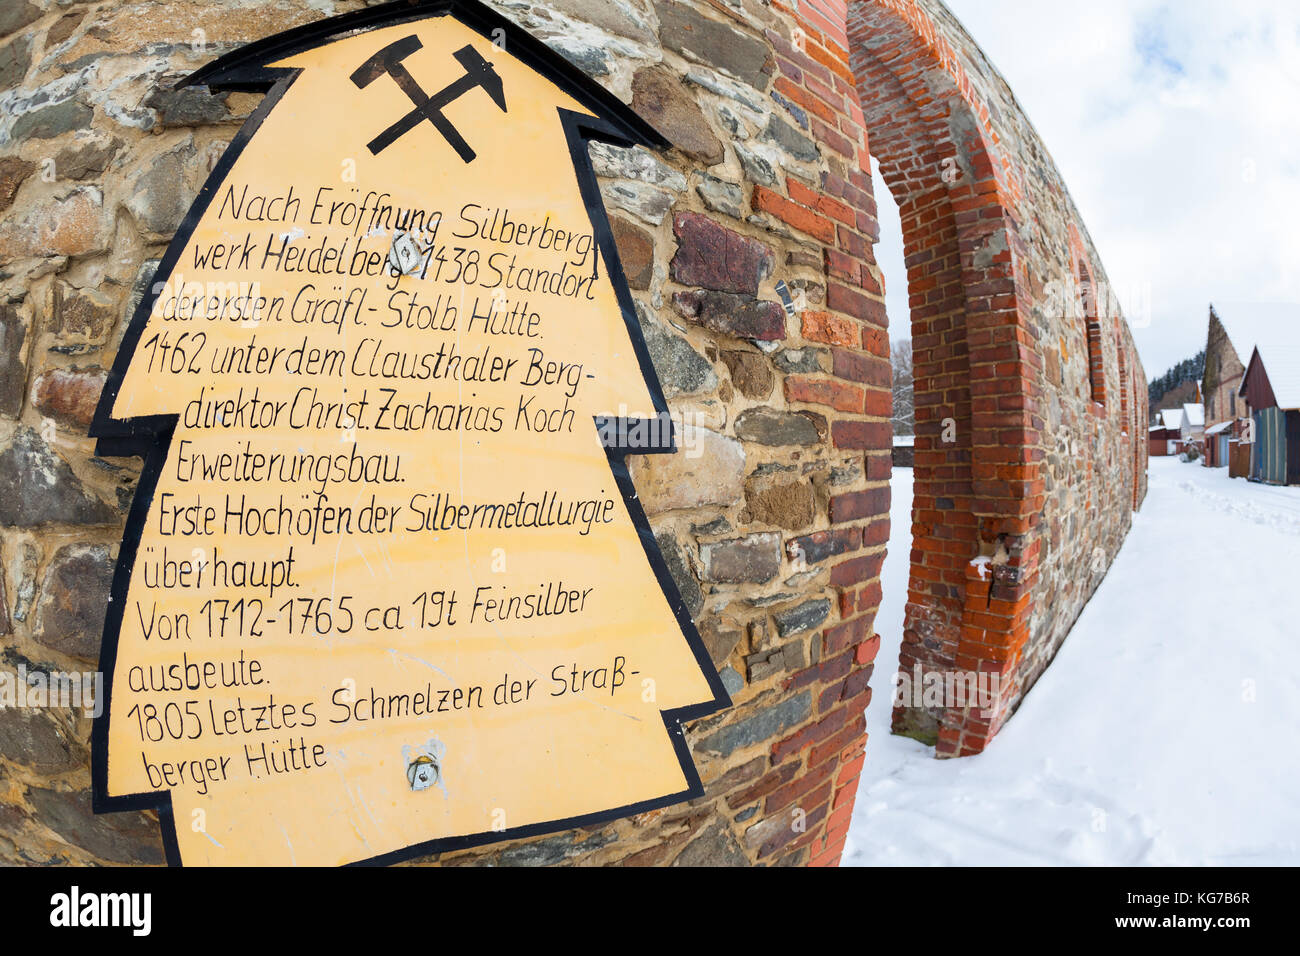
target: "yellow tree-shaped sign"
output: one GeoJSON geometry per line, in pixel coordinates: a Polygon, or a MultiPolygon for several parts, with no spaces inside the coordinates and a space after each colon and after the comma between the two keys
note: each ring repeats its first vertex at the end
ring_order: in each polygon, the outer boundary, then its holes
{"type": "Polygon", "coordinates": [[[203,189],[134,318],[93,426],[103,454],[142,454],[147,462],[119,559],[102,654],[111,703],[94,728],[96,809],[158,806],[173,862],[334,864],[383,860],[566,828],[685,800],[702,792],[679,724],[730,703],[660,558],[622,462],[626,452],[673,452],[673,430],[633,314],[586,152],[587,139],[662,146],[652,129],[533,39],[475,3],[448,2],[375,8],[262,40],[213,63],[190,82],[268,92],[203,189]]]}

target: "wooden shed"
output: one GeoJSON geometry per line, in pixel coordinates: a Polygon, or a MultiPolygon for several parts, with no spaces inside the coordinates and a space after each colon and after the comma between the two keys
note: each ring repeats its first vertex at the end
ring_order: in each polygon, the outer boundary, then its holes
{"type": "Polygon", "coordinates": [[[1225,467],[1229,466],[1230,446],[1234,421],[1225,421],[1206,429],[1204,444],[1205,449],[1204,466],[1214,468],[1225,467]]]}
{"type": "Polygon", "coordinates": [[[1150,428],[1148,436],[1149,448],[1149,455],[1159,457],[1180,455],[1185,448],[1182,436],[1183,409],[1167,409],[1159,411],[1159,422],[1150,428]]]}
{"type": "Polygon", "coordinates": [[[1149,455],[1153,457],[1164,457],[1178,454],[1181,449],[1181,440],[1179,431],[1162,424],[1150,427],[1148,435],[1149,455]]]}
{"type": "Polygon", "coordinates": [[[1271,333],[1258,341],[1243,377],[1240,392],[1251,410],[1253,428],[1250,473],[1251,480],[1281,485],[1300,485],[1300,323],[1280,321],[1270,327],[1271,333]]]}

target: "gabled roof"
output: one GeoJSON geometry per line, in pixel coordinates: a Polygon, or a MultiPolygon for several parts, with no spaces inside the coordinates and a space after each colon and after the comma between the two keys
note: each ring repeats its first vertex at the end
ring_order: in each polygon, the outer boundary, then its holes
{"type": "Polygon", "coordinates": [[[1192,428],[1203,427],[1205,423],[1204,412],[1204,406],[1200,404],[1185,404],[1183,407],[1183,418],[1184,422],[1187,426],[1192,428]]]}
{"type": "Polygon", "coordinates": [[[1300,408],[1300,304],[1276,303],[1251,303],[1247,304],[1230,304],[1215,310],[1238,354],[1249,370],[1254,351],[1259,350],[1261,361],[1280,407],[1286,409],[1300,408]]]}
{"type": "Polygon", "coordinates": [[[1178,430],[1182,428],[1183,413],[1182,409],[1164,409],[1160,413],[1165,428],[1178,430]]]}
{"type": "Polygon", "coordinates": [[[1247,365],[1247,371],[1242,383],[1241,394],[1246,394],[1246,385],[1254,370],[1262,368],[1272,389],[1278,408],[1289,410],[1300,409],[1300,346],[1269,344],[1265,347],[1257,347],[1247,365]]]}

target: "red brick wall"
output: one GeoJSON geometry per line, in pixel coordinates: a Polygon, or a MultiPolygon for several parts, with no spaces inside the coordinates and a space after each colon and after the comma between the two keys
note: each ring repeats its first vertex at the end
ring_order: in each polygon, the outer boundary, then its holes
{"type": "MultiPolygon", "coordinates": [[[[838,594],[839,621],[822,632],[822,665],[816,670],[818,722],[774,745],[773,762],[791,750],[832,732],[829,742],[811,750],[806,775],[832,799],[824,830],[812,838],[810,865],[836,865],[842,853],[864,757],[866,726],[862,712],[872,693],[867,687],[879,642],[871,628],[881,599],[880,571],[888,538],[889,480],[892,469],[892,376],[882,287],[872,249],[879,235],[871,183],[868,144],[848,59],[842,1],[818,0],[792,8],[774,1],[775,9],[792,15],[799,28],[789,41],[773,31],[767,34],[777,54],[774,88],[809,112],[813,139],[842,158],[843,175],[830,172],[818,184],[787,177],[785,195],[756,186],[753,204],[817,241],[823,252],[827,309],[802,313],[802,338],[832,347],[832,371],[824,376],[785,379],[786,399],[821,409],[831,420],[831,441],[836,450],[863,454],[867,488],[833,496],[829,502],[830,537],[844,553],[831,568],[830,583],[838,594]]],[[[796,675],[791,684],[797,686],[806,675],[796,675]]],[[[806,547],[796,539],[788,547],[806,547]]]]}
{"type": "Polygon", "coordinates": [[[902,213],[916,378],[917,439],[912,568],[900,670],[980,672],[1001,678],[1001,698],[991,714],[968,707],[895,708],[894,730],[936,742],[939,756],[974,754],[984,748],[1049,661],[1093,587],[1078,555],[1099,548],[1108,564],[1144,491],[1145,447],[1128,406],[1129,376],[1141,372],[1125,321],[1111,311],[1103,272],[1073,209],[1059,204],[1064,188],[1027,187],[1021,163],[1029,155],[1037,168],[1045,151],[999,76],[943,6],[922,0],[856,0],[848,5],[848,43],[872,150],[902,213]],[[1080,489],[1089,505],[1079,542],[1065,542],[1053,530],[1070,517],[1047,492],[1048,476],[1080,489]],[[1049,459],[1061,444],[1073,451],[1060,475],[1049,474],[1049,459]],[[1061,592],[1069,592],[1074,608],[1046,609],[1061,592]],[[1087,303],[1067,301],[1065,289],[1084,295],[1087,303]],[[1025,221],[1043,233],[1026,242],[1025,221]],[[1113,350],[1106,347],[1108,325],[1114,329],[1113,350]]]}

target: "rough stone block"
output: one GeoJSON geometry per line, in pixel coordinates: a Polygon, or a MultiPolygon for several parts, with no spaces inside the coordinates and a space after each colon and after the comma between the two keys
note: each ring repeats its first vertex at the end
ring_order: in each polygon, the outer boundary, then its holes
{"type": "Polygon", "coordinates": [[[666,396],[691,395],[709,391],[717,387],[718,380],[711,364],[693,348],[686,339],[668,332],[652,319],[638,303],[638,312],[642,333],[654,367],[666,396]]]}
{"type": "Polygon", "coordinates": [[[728,369],[733,384],[741,394],[750,399],[763,400],[767,399],[771,393],[775,379],[769,359],[763,353],[743,351],[724,351],[721,356],[728,369]]]}
{"type": "Polygon", "coordinates": [[[107,379],[107,372],[101,368],[79,369],[52,368],[38,375],[33,385],[32,403],[37,410],[63,424],[83,431],[90,425],[100,397],[107,379]]]}
{"type": "Polygon", "coordinates": [[[809,527],[816,519],[816,497],[812,483],[801,479],[789,480],[769,477],[748,479],[745,488],[746,505],[751,520],[793,531],[797,531],[809,527]]]}
{"type": "Polygon", "coordinates": [[[645,290],[649,288],[653,273],[655,247],[653,237],[646,231],[619,217],[611,217],[610,224],[618,252],[620,262],[629,286],[636,290],[645,290]]]}
{"type": "Polygon", "coordinates": [[[71,524],[109,524],[118,522],[118,512],[86,489],[67,463],[52,450],[32,428],[20,427],[0,454],[0,526],[31,528],[50,523],[71,524]]]}
{"type": "Polygon", "coordinates": [[[707,505],[729,506],[742,499],[745,455],[742,444],[710,430],[688,425],[682,428],[680,438],[682,450],[675,454],[629,456],[630,473],[646,511],[652,514],[707,505]]]}
{"type": "Polygon", "coordinates": [[[685,285],[696,286],[715,291],[756,296],[761,282],[771,275],[775,260],[773,250],[766,244],[726,228],[707,216],[691,212],[679,212],[673,218],[674,234],[678,240],[678,247],[670,265],[672,280],[685,285]]]}
{"type": "Polygon", "coordinates": [[[43,645],[66,655],[91,660],[98,660],[106,609],[115,566],[105,545],[69,544],[59,549],[52,559],[44,581],[37,641],[43,645]]]}
{"type": "Polygon", "coordinates": [[[820,599],[807,602],[773,615],[778,631],[783,638],[803,633],[819,627],[828,617],[830,610],[830,600],[820,599]]]}
{"type": "Polygon", "coordinates": [[[735,429],[737,436],[744,440],[770,446],[805,445],[818,444],[821,440],[818,428],[812,419],[804,414],[779,411],[765,406],[759,406],[745,410],[736,420],[735,429]]]}
{"type": "Polygon", "coordinates": [[[723,145],[714,133],[695,99],[683,87],[682,82],[666,69],[656,66],[640,70],[634,78],[632,108],[674,145],[693,158],[709,166],[722,162],[724,155],[723,145]]]}
{"type": "Polygon", "coordinates": [[[773,579],[779,571],[781,561],[780,536],[772,533],[763,533],[725,541],[706,544],[701,547],[701,559],[704,565],[704,575],[707,580],[719,583],[764,583],[773,579]]]}
{"type": "Polygon", "coordinates": [[[776,341],[786,337],[786,315],[779,303],[762,301],[749,296],[711,291],[676,292],[673,297],[673,305],[679,313],[714,331],[756,341],[776,341]]]}
{"type": "Polygon", "coordinates": [[[806,690],[779,702],[767,704],[744,719],[721,728],[699,741],[697,747],[701,750],[720,754],[725,757],[737,751],[775,738],[789,728],[803,723],[810,717],[812,698],[811,691],[806,690]]]}
{"type": "Polygon", "coordinates": [[[766,84],[765,66],[771,55],[766,44],[756,37],[743,33],[715,20],[709,19],[688,5],[670,0],[657,0],[654,6],[660,23],[660,37],[665,46],[710,66],[723,69],[752,87],[761,88],[766,84]]]}

